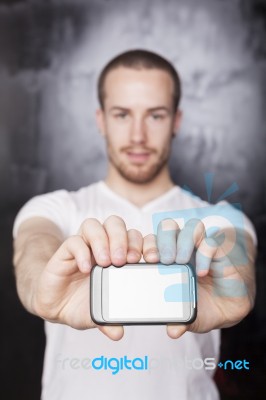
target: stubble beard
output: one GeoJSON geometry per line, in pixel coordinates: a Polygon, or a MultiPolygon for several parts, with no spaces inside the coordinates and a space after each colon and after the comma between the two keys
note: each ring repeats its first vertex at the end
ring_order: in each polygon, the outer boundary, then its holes
{"type": "MultiPolygon", "coordinates": [[[[115,154],[110,143],[107,142],[107,148],[109,161],[116,170],[123,178],[132,183],[139,184],[145,184],[149,183],[156,178],[168,162],[169,154],[169,148],[164,148],[162,152],[158,155],[157,159],[153,164],[147,165],[132,165],[123,161],[119,161],[119,159],[115,154]]],[[[158,152],[154,150],[151,154],[155,154],[158,152]]]]}

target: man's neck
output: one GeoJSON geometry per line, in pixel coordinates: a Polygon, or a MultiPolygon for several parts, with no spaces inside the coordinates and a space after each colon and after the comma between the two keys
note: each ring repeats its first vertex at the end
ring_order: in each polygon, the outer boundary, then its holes
{"type": "Polygon", "coordinates": [[[147,203],[160,196],[175,186],[172,180],[171,180],[168,168],[164,168],[152,181],[143,184],[135,183],[129,181],[123,177],[116,171],[111,168],[108,172],[105,182],[109,188],[121,196],[125,198],[134,204],[138,207],[142,207],[147,203]]]}

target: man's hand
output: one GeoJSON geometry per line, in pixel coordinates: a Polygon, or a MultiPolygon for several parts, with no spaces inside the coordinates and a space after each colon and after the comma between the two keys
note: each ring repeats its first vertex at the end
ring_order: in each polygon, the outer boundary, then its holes
{"type": "Polygon", "coordinates": [[[112,264],[116,266],[122,266],[127,263],[138,263],[142,255],[143,238],[140,232],[134,229],[127,230],[124,222],[120,217],[110,216],[102,225],[98,220],[91,218],[84,221],[79,230],[78,235],[70,237],[64,241],[43,269],[36,283],[32,299],[32,306],[34,313],[51,322],[63,323],[77,329],[85,329],[97,327],[112,340],[119,340],[123,335],[123,326],[97,326],[92,320],[90,314],[90,299],[89,284],[91,267],[95,265],[106,267],[112,264]]]}
{"type": "Polygon", "coordinates": [[[200,220],[191,219],[181,231],[174,220],[169,219],[161,222],[158,227],[157,237],[153,235],[149,235],[144,238],[143,254],[146,262],[160,262],[166,264],[171,264],[175,262],[182,264],[188,263],[194,255],[196,271],[198,278],[198,315],[194,323],[187,325],[168,325],[167,330],[169,337],[178,338],[188,330],[200,333],[207,332],[213,329],[233,326],[244,318],[252,308],[254,304],[255,292],[254,260],[256,251],[251,238],[246,232],[238,230],[238,239],[236,243],[236,231],[233,227],[223,231],[226,239],[221,245],[215,236],[207,238],[204,226],[200,220]],[[234,252],[231,251],[234,245],[234,252]]]}

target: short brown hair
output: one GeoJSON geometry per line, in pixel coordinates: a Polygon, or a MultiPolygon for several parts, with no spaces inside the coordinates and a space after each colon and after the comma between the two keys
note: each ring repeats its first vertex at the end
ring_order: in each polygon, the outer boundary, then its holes
{"type": "Polygon", "coordinates": [[[114,58],[105,66],[100,75],[98,81],[97,90],[98,88],[98,98],[100,105],[103,110],[104,106],[104,99],[105,95],[104,88],[106,77],[110,71],[115,69],[121,66],[136,69],[159,69],[168,72],[172,79],[174,84],[174,97],[173,102],[175,111],[178,108],[181,96],[181,84],[179,76],[176,70],[172,64],[164,58],[157,54],[147,50],[135,49],[120,54],[114,58]]]}

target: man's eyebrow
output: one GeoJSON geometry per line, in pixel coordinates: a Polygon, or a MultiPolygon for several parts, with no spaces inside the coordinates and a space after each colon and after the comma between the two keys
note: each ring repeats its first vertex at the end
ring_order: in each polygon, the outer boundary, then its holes
{"type": "MultiPolygon", "coordinates": [[[[146,109],[150,112],[159,111],[164,111],[168,112],[171,110],[168,107],[164,106],[155,106],[157,107],[153,107],[146,109]]],[[[117,110],[121,111],[125,111],[129,112],[130,110],[130,109],[125,107],[119,106],[114,106],[110,108],[110,111],[114,111],[117,110]]]]}
{"type": "Polygon", "coordinates": [[[130,109],[124,107],[118,106],[114,106],[110,108],[110,111],[116,110],[123,111],[130,111],[130,109]]]}
{"type": "Polygon", "coordinates": [[[158,106],[150,108],[147,110],[152,112],[156,111],[164,111],[169,112],[170,110],[168,107],[164,106],[158,106]]]}

